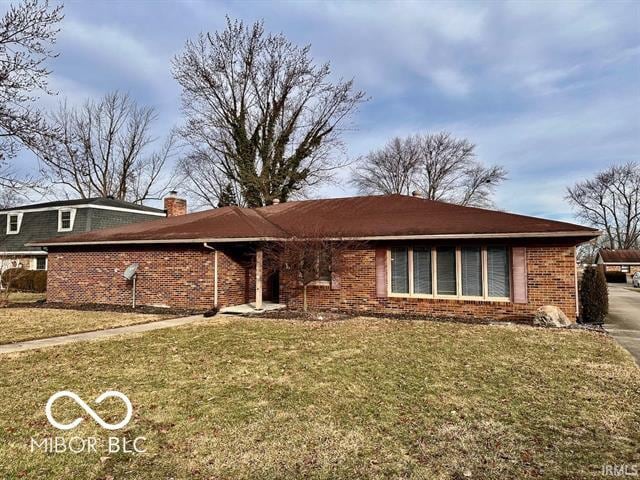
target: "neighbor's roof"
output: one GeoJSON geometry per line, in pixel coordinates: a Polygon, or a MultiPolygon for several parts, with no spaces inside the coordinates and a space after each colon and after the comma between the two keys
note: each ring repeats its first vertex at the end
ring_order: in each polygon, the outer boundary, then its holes
{"type": "Polygon", "coordinates": [[[82,199],[62,200],[26,205],[0,209],[0,213],[4,213],[16,211],[25,211],[39,209],[62,207],[76,207],[84,205],[94,205],[107,207],[120,208],[150,212],[162,213],[164,210],[128,202],[107,197],[96,197],[94,198],[82,199]]]}
{"type": "Polygon", "coordinates": [[[485,209],[466,207],[404,195],[387,195],[287,202],[254,209],[227,207],[137,224],[51,239],[38,245],[126,243],[173,243],[211,241],[252,241],[307,237],[374,239],[393,238],[496,238],[513,236],[524,237],[596,237],[598,230],[573,224],[485,209]]]}
{"type": "Polygon", "coordinates": [[[603,263],[619,263],[623,264],[636,263],[640,263],[640,249],[622,249],[618,250],[604,249],[599,250],[599,254],[602,259],[603,263]]]}

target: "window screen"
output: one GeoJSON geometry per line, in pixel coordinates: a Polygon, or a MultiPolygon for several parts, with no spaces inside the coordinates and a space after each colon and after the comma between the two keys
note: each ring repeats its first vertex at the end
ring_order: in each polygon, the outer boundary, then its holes
{"type": "Polygon", "coordinates": [[[482,269],[481,250],[479,247],[461,248],[461,254],[462,296],[482,296],[482,269]]]}
{"type": "Polygon", "coordinates": [[[509,264],[507,247],[489,247],[487,250],[487,264],[488,286],[488,295],[491,297],[508,297],[510,293],[509,264]]]}
{"type": "Polygon", "coordinates": [[[432,294],[432,282],[431,259],[431,248],[413,248],[413,281],[414,293],[419,294],[432,294]]]}
{"type": "Polygon", "coordinates": [[[404,248],[395,248],[391,250],[391,293],[409,293],[408,249],[404,248]]]}
{"type": "Polygon", "coordinates": [[[441,247],[437,249],[437,292],[441,295],[456,295],[456,275],[455,252],[455,248],[445,247],[441,247]]]}

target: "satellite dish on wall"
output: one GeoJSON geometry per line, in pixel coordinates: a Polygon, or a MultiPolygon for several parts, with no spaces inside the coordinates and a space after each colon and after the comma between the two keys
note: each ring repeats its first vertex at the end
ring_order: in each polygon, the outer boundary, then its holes
{"type": "Polygon", "coordinates": [[[135,308],[136,306],[136,272],[139,267],[139,263],[132,263],[127,267],[123,273],[124,278],[129,281],[129,280],[133,280],[132,293],[132,307],[135,308]]]}
{"type": "Polygon", "coordinates": [[[133,263],[127,267],[124,272],[123,275],[127,280],[131,280],[136,274],[138,267],[139,269],[139,264],[137,263],[133,263]]]}

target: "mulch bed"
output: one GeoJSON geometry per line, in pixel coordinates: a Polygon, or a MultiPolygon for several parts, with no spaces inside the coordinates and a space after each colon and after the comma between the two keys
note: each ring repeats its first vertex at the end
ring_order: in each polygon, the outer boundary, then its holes
{"type": "Polygon", "coordinates": [[[368,317],[384,319],[407,320],[450,322],[469,324],[510,324],[531,325],[533,322],[520,319],[509,319],[502,321],[497,321],[486,318],[442,317],[431,316],[422,314],[414,314],[404,313],[400,314],[365,312],[344,311],[336,310],[319,312],[315,311],[304,312],[300,310],[286,309],[282,309],[250,315],[253,317],[275,319],[314,321],[335,321],[346,320],[358,317],[368,317]]]}

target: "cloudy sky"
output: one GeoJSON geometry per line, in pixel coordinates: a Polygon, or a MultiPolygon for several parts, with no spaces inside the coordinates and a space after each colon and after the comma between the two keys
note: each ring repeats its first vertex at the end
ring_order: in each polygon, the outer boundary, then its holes
{"type": "MultiPolygon", "coordinates": [[[[571,220],[571,211],[563,198],[565,187],[613,163],[639,159],[640,141],[640,1],[534,1],[503,2],[455,1],[405,2],[240,2],[155,1],[65,2],[65,13],[58,44],[59,58],[52,62],[52,85],[60,96],[41,100],[44,106],[53,106],[64,95],[73,103],[116,89],[128,91],[140,102],[157,107],[160,117],[156,132],[159,137],[180,121],[179,102],[180,91],[170,72],[170,59],[198,32],[224,28],[225,15],[250,21],[265,19],[266,30],[282,32],[297,44],[312,44],[312,55],[319,61],[330,61],[335,75],[353,79],[371,98],[353,118],[353,130],[346,135],[347,153],[352,159],[382,145],[391,136],[444,129],[475,142],[480,160],[505,165],[510,178],[497,192],[496,204],[507,211],[571,220]]],[[[343,196],[355,193],[348,185],[332,185],[315,192],[313,196],[343,196]]],[[[25,169],[34,161],[24,156],[25,169]]]]}

